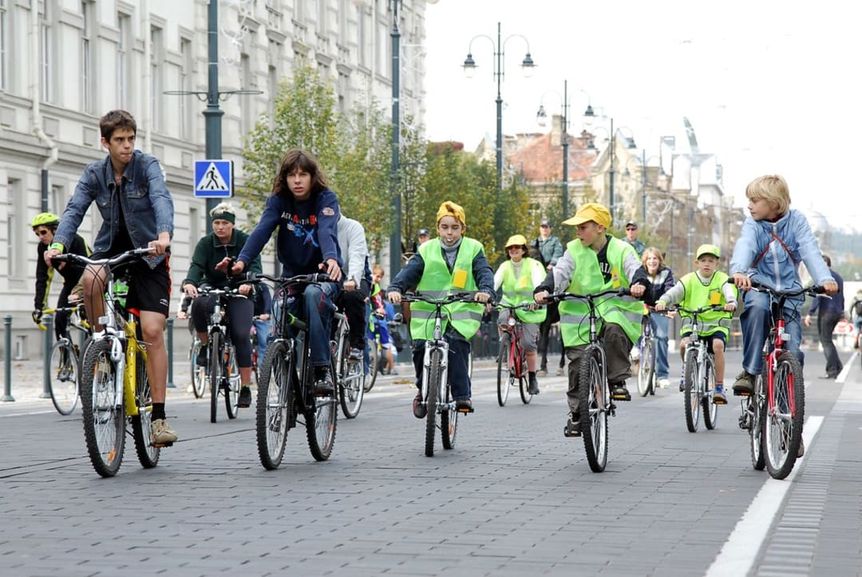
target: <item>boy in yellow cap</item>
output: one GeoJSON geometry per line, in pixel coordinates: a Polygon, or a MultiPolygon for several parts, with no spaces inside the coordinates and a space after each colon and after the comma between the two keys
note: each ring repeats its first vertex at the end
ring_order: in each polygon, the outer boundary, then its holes
{"type": "MultiPolygon", "coordinates": [[[[457,410],[472,413],[471,388],[468,367],[470,340],[478,330],[484,308],[481,303],[488,303],[494,292],[494,274],[486,258],[480,241],[463,236],[466,229],[465,213],[462,207],[449,200],[440,204],[436,218],[438,237],[423,243],[416,254],[398,274],[387,289],[389,301],[396,305],[400,303],[402,293],[407,290],[430,291],[445,293],[451,291],[477,291],[475,297],[476,305],[453,304],[446,308],[464,308],[468,315],[459,315],[444,324],[444,337],[449,344],[449,358],[448,375],[457,410]]],[[[413,414],[418,418],[425,418],[427,408],[422,403],[421,384],[425,341],[432,338],[433,323],[427,322],[429,304],[414,302],[411,306],[410,330],[413,341],[413,360],[416,376],[416,386],[420,389],[413,401],[413,414]]]]}
{"type": "MultiPolygon", "coordinates": [[[[536,302],[543,303],[548,295],[556,290],[580,294],[592,294],[615,288],[630,288],[632,296],[611,296],[597,304],[597,313],[600,318],[600,334],[603,338],[607,364],[607,376],[614,400],[629,401],[631,398],[624,381],[631,376],[630,352],[633,344],[640,338],[643,307],[636,299],[642,296],[648,282],[635,249],[628,243],[607,233],[613,219],[606,207],[597,203],[586,203],[580,207],[575,216],[563,223],[577,227],[577,239],[568,243],[566,250],[534,294],[536,302]]],[[[583,319],[589,313],[587,304],[576,300],[560,301],[560,326],[567,358],[571,361],[568,368],[569,375],[568,404],[571,414],[563,434],[568,437],[580,435],[579,422],[578,379],[579,365],[589,342],[588,324],[583,319]]]]}
{"type": "MultiPolygon", "coordinates": [[[[712,400],[716,404],[726,404],[727,400],[723,385],[724,381],[725,363],[724,351],[729,333],[730,319],[737,306],[737,292],[728,275],[718,269],[720,254],[719,246],[704,244],[697,248],[695,264],[697,270],[681,277],[674,286],[657,300],[655,307],[657,311],[664,311],[668,305],[679,303],[685,309],[697,309],[711,305],[723,305],[723,311],[710,311],[698,316],[702,323],[698,335],[692,336],[692,320],[690,315],[680,312],[683,323],[680,333],[680,355],[684,362],[685,348],[694,337],[707,341],[707,348],[715,355],[715,387],[712,400]]],[[[681,378],[680,391],[684,390],[684,384],[681,378]]]]}
{"type": "MultiPolygon", "coordinates": [[[[545,268],[541,262],[527,256],[528,251],[527,240],[523,235],[518,234],[510,237],[505,246],[508,258],[500,266],[494,276],[494,291],[502,290],[501,304],[515,306],[533,302],[533,291],[545,278],[545,268]]],[[[528,373],[529,391],[532,396],[540,393],[536,377],[537,349],[539,326],[546,318],[547,310],[543,307],[536,310],[515,310],[515,315],[522,323],[521,346],[526,352],[528,373]]],[[[510,311],[504,308],[499,314],[498,323],[501,327],[507,326],[510,311]]]]}

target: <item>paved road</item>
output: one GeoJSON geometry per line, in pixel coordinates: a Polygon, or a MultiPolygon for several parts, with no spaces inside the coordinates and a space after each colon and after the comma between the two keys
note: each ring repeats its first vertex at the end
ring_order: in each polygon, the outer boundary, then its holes
{"type": "MultiPolygon", "coordinates": [[[[478,365],[474,390],[476,413],[462,420],[456,449],[423,456],[423,424],[410,415],[411,386],[388,377],[369,394],[357,420],[339,420],[333,457],[317,464],[308,453],[303,430],[292,431],[282,468],[268,473],[258,464],[252,414],[245,410],[236,421],[209,424],[207,402],[193,400],[180,388],[171,393],[167,411],[182,441],[164,451],[158,468],[146,472],[138,466],[130,444],[119,476],[104,481],[93,472],[85,453],[79,414],[61,418],[25,378],[18,379],[19,401],[0,404],[0,575],[17,577],[138,575],[373,575],[428,576],[585,575],[861,575],[862,568],[862,375],[858,357],[843,384],[814,378],[823,372],[822,354],[808,352],[808,433],[818,429],[791,481],[775,481],[750,467],[747,438],[736,426],[737,402],[720,410],[718,430],[691,434],[685,431],[681,395],[673,389],[623,405],[610,424],[610,457],[606,473],[590,473],[581,441],[561,436],[565,410],[562,377],[545,378],[541,395],[525,407],[514,394],[505,408],[497,407],[492,370],[478,365]]],[[[738,353],[730,353],[729,366],[739,367],[738,353]]]]}

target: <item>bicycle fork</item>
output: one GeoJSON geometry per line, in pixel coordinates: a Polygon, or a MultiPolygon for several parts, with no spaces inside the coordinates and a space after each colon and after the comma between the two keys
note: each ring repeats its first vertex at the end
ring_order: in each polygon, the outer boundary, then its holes
{"type": "Polygon", "coordinates": [[[427,404],[430,382],[431,356],[432,350],[438,350],[441,352],[440,375],[436,410],[439,414],[451,407],[444,402],[444,397],[448,380],[448,354],[449,348],[448,344],[445,340],[441,340],[427,341],[426,344],[423,359],[423,370],[422,389],[423,403],[427,404]]]}

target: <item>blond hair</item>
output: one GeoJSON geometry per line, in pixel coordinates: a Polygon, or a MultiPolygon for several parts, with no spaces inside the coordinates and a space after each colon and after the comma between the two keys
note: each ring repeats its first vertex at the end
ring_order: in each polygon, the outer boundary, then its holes
{"type": "Polygon", "coordinates": [[[790,204],[789,188],[784,178],[779,175],[765,175],[754,179],[746,188],[746,196],[749,200],[756,201],[761,199],[765,200],[776,210],[779,215],[783,215],[788,211],[790,204]]]}
{"type": "Polygon", "coordinates": [[[216,218],[216,217],[225,213],[229,213],[235,216],[236,212],[233,205],[228,202],[221,202],[212,209],[209,214],[212,218],[216,218]]]}
{"type": "Polygon", "coordinates": [[[641,261],[645,271],[647,267],[646,263],[647,257],[653,254],[658,258],[659,262],[658,268],[661,269],[664,264],[664,259],[661,250],[656,247],[647,247],[643,252],[641,257],[641,261]]]}

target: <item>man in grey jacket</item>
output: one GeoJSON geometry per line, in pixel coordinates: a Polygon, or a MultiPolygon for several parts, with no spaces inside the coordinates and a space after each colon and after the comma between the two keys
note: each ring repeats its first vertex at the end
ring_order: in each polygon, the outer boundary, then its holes
{"type": "Polygon", "coordinates": [[[370,269],[368,265],[368,251],[364,228],[358,221],[346,217],[342,214],[337,225],[337,237],[344,265],[343,290],[335,302],[347,316],[350,329],[350,359],[361,360],[365,342],[366,304],[370,289],[370,269]]]}

